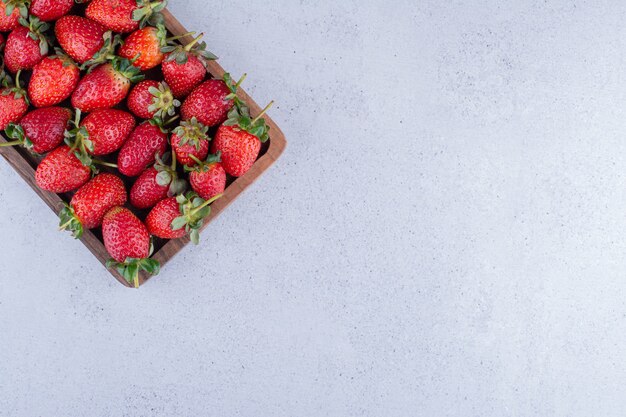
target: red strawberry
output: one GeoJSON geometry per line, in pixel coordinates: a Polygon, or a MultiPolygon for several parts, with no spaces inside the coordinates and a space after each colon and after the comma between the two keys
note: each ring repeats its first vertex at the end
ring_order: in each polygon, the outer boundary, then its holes
{"type": "Polygon", "coordinates": [[[105,247],[113,259],[107,262],[107,267],[116,269],[128,282],[137,288],[139,284],[138,270],[143,270],[153,275],[159,274],[159,262],[149,258],[152,251],[151,239],[146,226],[129,210],[119,206],[111,209],[105,214],[102,224],[102,231],[105,247]]]}
{"type": "Polygon", "coordinates": [[[134,0],[93,0],[86,10],[85,15],[89,18],[100,23],[113,31],[121,33],[128,33],[143,27],[149,22],[155,26],[162,18],[159,12],[163,10],[166,5],[166,1],[134,0]]]}
{"type": "Polygon", "coordinates": [[[112,174],[107,173],[103,173],[96,176],[90,181],[79,189],[73,197],[69,205],[62,209],[59,215],[60,219],[60,230],[70,230],[76,239],[82,236],[84,229],[92,229],[100,226],[106,213],[113,207],[124,205],[127,200],[127,194],[124,184],[121,179],[112,174]]]}
{"type": "Polygon", "coordinates": [[[28,109],[28,100],[25,91],[19,86],[19,71],[16,77],[16,86],[14,87],[10,85],[10,78],[4,74],[4,71],[0,71],[2,82],[4,88],[0,90],[0,130],[6,129],[10,123],[17,123],[24,115],[28,109]]]}
{"type": "Polygon", "coordinates": [[[128,108],[138,117],[145,119],[158,118],[163,119],[168,116],[174,116],[176,107],[179,107],[181,103],[173,97],[172,93],[167,84],[152,80],[146,80],[139,83],[133,88],[128,97],[127,102],[128,108]]]}
{"type": "Polygon", "coordinates": [[[169,196],[177,195],[185,191],[187,185],[185,180],[179,179],[176,170],[176,162],[175,156],[171,166],[167,166],[162,162],[161,158],[157,158],[155,166],[147,169],[140,175],[131,188],[130,197],[131,204],[138,209],[145,209],[153,207],[155,204],[169,196]]]}
{"type": "Polygon", "coordinates": [[[160,24],[159,28],[151,27],[140,29],[132,33],[125,39],[124,43],[118,52],[119,56],[133,61],[133,65],[144,71],[157,67],[164,60],[164,54],[160,49],[167,44],[166,39],[167,33],[165,27],[160,24]]]}
{"type": "Polygon", "coordinates": [[[145,122],[136,127],[118,154],[118,169],[124,175],[131,177],[140,175],[148,165],[154,164],[157,155],[164,155],[168,147],[167,134],[163,132],[161,128],[148,122],[145,122]]]}
{"type": "Polygon", "coordinates": [[[89,112],[94,110],[110,108],[120,103],[127,95],[130,89],[131,83],[139,81],[143,78],[138,69],[132,66],[131,62],[125,59],[120,60],[116,59],[111,63],[101,65],[94,70],[83,77],[72,95],[72,106],[84,112],[89,112]]]}
{"type": "Polygon", "coordinates": [[[112,54],[115,48],[117,40],[105,27],[98,23],[82,17],[71,15],[62,16],[56,23],[55,28],[55,33],[58,41],[65,52],[77,62],[83,64],[94,65],[105,61],[108,55],[112,54]]]}
{"type": "Polygon", "coordinates": [[[235,103],[232,91],[224,81],[215,79],[211,79],[199,85],[187,98],[184,102],[181,109],[181,113],[183,120],[189,120],[194,117],[203,124],[210,127],[220,124],[226,120],[229,112],[233,107],[235,103]]]}
{"type": "Polygon", "coordinates": [[[15,73],[20,70],[26,70],[31,69],[43,59],[48,53],[49,46],[48,41],[44,33],[49,27],[49,25],[40,21],[36,18],[31,18],[29,22],[24,19],[20,19],[21,25],[12,31],[8,37],[5,48],[5,63],[10,72],[15,73]]]}
{"type": "Polygon", "coordinates": [[[206,200],[210,199],[224,192],[227,180],[226,173],[221,164],[221,153],[214,155],[210,155],[206,160],[191,168],[189,178],[192,189],[202,198],[206,200]]]}
{"type": "Polygon", "coordinates": [[[76,153],[77,157],[86,165],[91,165],[93,161],[90,156],[98,156],[110,154],[120,149],[134,128],[135,126],[135,119],[131,114],[122,110],[112,109],[97,110],[90,114],[80,123],[81,112],[77,109],[75,119],[73,123],[74,128],[66,133],[66,142],[76,153]]]}
{"type": "Polygon", "coordinates": [[[56,20],[70,12],[74,4],[74,0],[32,0],[31,5],[29,10],[31,15],[38,17],[42,21],[48,22],[56,20]]]}
{"type": "Polygon", "coordinates": [[[74,62],[68,57],[64,55],[57,55],[55,56],[47,57],[34,67],[28,89],[29,98],[35,107],[44,107],[57,105],[69,97],[77,86],[80,78],[80,71],[74,62]]]}
{"type": "Polygon", "coordinates": [[[7,137],[14,140],[0,146],[18,145],[22,145],[29,149],[41,154],[53,150],[63,142],[65,130],[71,117],[71,110],[59,107],[49,107],[34,110],[24,116],[18,125],[14,124],[10,124],[5,131],[7,137]]]}
{"type": "Polygon", "coordinates": [[[250,119],[249,110],[244,106],[237,106],[230,112],[228,121],[218,129],[211,150],[212,153],[217,153],[218,151],[222,153],[222,163],[226,172],[232,176],[239,177],[245,174],[253,165],[258,157],[261,147],[261,143],[269,139],[268,133],[269,129],[262,116],[273,104],[272,102],[254,119],[250,119]]]}
{"type": "Polygon", "coordinates": [[[27,2],[23,0],[2,0],[0,3],[0,32],[8,32],[13,30],[19,26],[19,20],[20,16],[24,18],[28,16],[27,2]]]}
{"type": "Polygon", "coordinates": [[[72,150],[67,146],[61,146],[50,153],[44,158],[37,168],[35,176],[36,182],[39,187],[44,190],[56,193],[66,193],[78,189],[90,179],[91,175],[91,169],[81,163],[72,150]]]}
{"type": "Polygon", "coordinates": [[[199,233],[204,223],[204,220],[211,214],[211,204],[222,196],[220,195],[206,201],[193,192],[185,194],[163,200],[156,205],[149,214],[146,219],[146,224],[150,233],[155,236],[165,239],[171,239],[180,238],[188,234],[193,243],[198,244],[199,240],[199,233]]]}
{"type": "Polygon", "coordinates": [[[162,71],[166,82],[170,85],[175,97],[180,98],[188,96],[204,79],[206,75],[206,60],[214,60],[218,58],[206,49],[206,43],[197,44],[203,34],[201,35],[185,46],[179,45],[169,45],[162,48],[162,52],[166,52],[167,54],[162,64],[162,71]]]}
{"type": "Polygon", "coordinates": [[[208,128],[197,121],[195,117],[190,120],[181,122],[180,126],[173,130],[171,138],[171,146],[181,164],[188,166],[193,166],[200,160],[205,159],[208,154],[209,148],[209,143],[210,139],[207,133],[208,128]]]}

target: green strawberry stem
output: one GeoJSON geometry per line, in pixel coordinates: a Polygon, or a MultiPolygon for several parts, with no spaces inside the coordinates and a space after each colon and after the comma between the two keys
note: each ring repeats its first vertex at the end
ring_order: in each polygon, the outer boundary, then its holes
{"type": "Polygon", "coordinates": [[[247,77],[249,75],[246,73],[244,73],[237,83],[236,83],[234,87],[236,91],[239,87],[240,87],[247,77]]]}
{"type": "Polygon", "coordinates": [[[166,39],[166,41],[175,41],[189,36],[193,36],[197,33],[195,32],[188,32],[183,34],[171,37],[166,39]]]}
{"type": "Polygon", "coordinates": [[[207,206],[211,204],[223,196],[223,194],[220,194],[204,202],[203,204],[196,208],[190,211],[189,214],[190,217],[194,216],[195,214],[207,206]]]}
{"type": "Polygon", "coordinates": [[[275,102],[273,101],[271,101],[261,112],[261,113],[252,120],[251,125],[253,125],[254,126],[256,122],[260,120],[267,111],[273,106],[275,102]]]}
{"type": "Polygon", "coordinates": [[[6,147],[15,146],[23,144],[23,141],[19,140],[15,140],[17,141],[13,141],[2,143],[1,142],[0,147],[6,147]]]}
{"type": "Polygon", "coordinates": [[[95,164],[112,168],[118,168],[118,165],[116,164],[106,162],[101,160],[94,159],[91,161],[95,164]]]}
{"type": "Polygon", "coordinates": [[[193,48],[195,44],[196,44],[201,40],[204,35],[204,33],[202,33],[195,38],[189,43],[184,47],[184,49],[186,52],[190,52],[193,48]]]}

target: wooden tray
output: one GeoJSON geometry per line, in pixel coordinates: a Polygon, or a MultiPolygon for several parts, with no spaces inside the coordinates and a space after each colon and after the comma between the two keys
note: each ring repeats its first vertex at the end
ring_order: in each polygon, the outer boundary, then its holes
{"type": "MultiPolygon", "coordinates": [[[[270,139],[262,150],[262,154],[251,169],[243,176],[229,183],[222,198],[212,204],[212,213],[205,221],[203,229],[213,220],[276,161],[286,148],[286,140],[280,129],[269,116],[265,115],[265,119],[270,127],[270,139]]],[[[65,202],[69,202],[71,195],[59,195],[43,191],[37,187],[34,176],[36,167],[40,158],[20,148],[12,147],[0,148],[0,153],[17,172],[46,203],[57,214],[63,207],[65,202]]],[[[160,262],[162,269],[179,252],[191,241],[185,237],[180,239],[157,242],[155,252],[152,257],[160,262]]],[[[110,257],[105,248],[98,228],[95,232],[86,230],[81,240],[99,261],[104,265],[110,257]]],[[[174,35],[181,35],[188,32],[169,11],[165,9],[164,14],[167,29],[174,35]]],[[[261,107],[240,88],[237,95],[250,107],[252,117],[256,115],[261,111],[261,107]]],[[[225,72],[223,68],[215,61],[208,61],[208,72],[214,78],[222,78],[225,72]]],[[[127,287],[131,287],[123,277],[113,270],[108,271],[121,283],[127,287]]],[[[140,276],[140,286],[151,278],[143,271],[140,276]]],[[[185,44],[193,40],[188,37],[180,40],[185,44]]],[[[5,138],[0,134],[0,142],[6,142],[5,138]]],[[[126,181],[127,187],[132,184],[132,180],[126,181]]]]}

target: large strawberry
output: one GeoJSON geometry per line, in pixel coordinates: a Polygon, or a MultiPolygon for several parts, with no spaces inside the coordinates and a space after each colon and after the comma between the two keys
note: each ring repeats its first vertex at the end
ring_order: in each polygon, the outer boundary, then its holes
{"type": "Polygon", "coordinates": [[[105,155],[112,153],[120,149],[128,137],[135,127],[135,119],[131,114],[122,110],[114,109],[97,110],[90,114],[80,123],[81,111],[76,109],[76,116],[73,122],[73,129],[67,132],[65,141],[75,151],[78,158],[86,165],[91,165],[93,161],[90,157],[105,155]]]}
{"type": "Polygon", "coordinates": [[[93,0],[85,11],[85,15],[89,18],[100,23],[106,27],[116,32],[123,33],[129,33],[141,27],[145,27],[148,23],[154,26],[163,21],[162,17],[160,13],[167,5],[167,1],[137,0],[93,0]]]}
{"type": "Polygon", "coordinates": [[[124,43],[118,52],[118,56],[132,60],[133,65],[144,71],[157,67],[163,60],[165,55],[161,50],[167,43],[167,33],[164,25],[159,25],[159,28],[151,27],[140,29],[132,33],[125,39],[124,43]]]}
{"type": "Polygon", "coordinates": [[[214,155],[209,155],[205,161],[198,161],[197,165],[191,168],[185,168],[189,173],[189,179],[192,189],[201,197],[206,200],[214,197],[217,195],[222,194],[225,190],[227,180],[226,173],[221,163],[221,152],[214,155]]]}
{"type": "Polygon", "coordinates": [[[112,63],[104,64],[98,67],[94,70],[83,77],[72,95],[72,106],[84,112],[89,112],[94,110],[110,108],[118,104],[126,98],[130,89],[131,84],[139,81],[143,79],[143,75],[140,74],[138,69],[125,59],[114,59],[112,63]]]}
{"type": "Polygon", "coordinates": [[[205,159],[208,154],[210,138],[207,133],[209,128],[199,123],[195,117],[188,121],[184,121],[176,128],[172,132],[170,141],[172,148],[181,164],[185,166],[194,166],[198,160],[205,159]]]}
{"type": "Polygon", "coordinates": [[[29,97],[32,103],[36,107],[45,107],[57,105],[69,97],[76,87],[80,79],[80,71],[76,64],[59,50],[57,55],[44,58],[43,60],[34,67],[28,88],[29,97]]]}
{"type": "Polygon", "coordinates": [[[122,174],[130,177],[134,177],[140,175],[144,171],[146,167],[155,163],[157,155],[164,155],[168,146],[167,134],[163,131],[161,127],[152,122],[145,122],[136,127],[120,151],[118,158],[118,169],[122,174]]]}
{"type": "Polygon", "coordinates": [[[228,85],[224,80],[212,79],[201,83],[187,98],[184,102],[181,108],[182,120],[189,120],[195,117],[199,121],[203,124],[210,127],[218,125],[224,122],[228,118],[228,113],[238,101],[233,91],[240,84],[228,85]]]}
{"type": "Polygon", "coordinates": [[[127,195],[125,186],[121,179],[113,174],[105,173],[101,173],[95,177],[76,192],[71,201],[59,214],[60,220],[60,229],[71,231],[73,235],[77,239],[81,237],[85,229],[92,229],[100,226],[105,215],[111,208],[124,205],[127,200],[127,195]]]}
{"type": "Polygon", "coordinates": [[[114,37],[110,31],[100,24],[89,19],[72,15],[67,15],[62,17],[56,22],[55,29],[55,33],[58,41],[64,51],[78,63],[91,66],[105,61],[108,56],[112,54],[119,40],[119,37],[114,37]]]}
{"type": "Polygon", "coordinates": [[[34,15],[42,21],[48,22],[56,20],[70,12],[74,4],[74,0],[32,0],[29,10],[31,15],[34,15]]]}
{"type": "Polygon", "coordinates": [[[145,119],[157,118],[164,119],[168,116],[174,116],[176,108],[181,105],[180,101],[174,98],[170,89],[166,83],[152,80],[146,80],[137,84],[131,91],[127,100],[127,106],[137,117],[145,119]]]}
{"type": "Polygon", "coordinates": [[[28,18],[28,9],[26,0],[0,0],[0,32],[6,32],[11,31],[18,27],[20,17],[24,18],[28,18]]]}
{"type": "Polygon", "coordinates": [[[91,169],[82,163],[68,146],[61,146],[47,155],[38,166],[35,175],[36,182],[39,187],[44,190],[56,193],[66,193],[78,189],[90,179],[91,175],[91,169]]]}
{"type": "Polygon", "coordinates": [[[222,196],[220,195],[216,196],[208,200],[203,199],[193,192],[190,192],[185,195],[181,195],[163,200],[154,207],[146,218],[146,223],[149,233],[155,236],[165,239],[171,239],[180,238],[188,234],[194,244],[199,244],[199,233],[204,223],[204,221],[211,213],[211,204],[222,196]]]}
{"type": "Polygon", "coordinates": [[[0,67],[0,79],[4,87],[0,91],[0,130],[6,129],[10,123],[16,123],[27,113],[29,102],[26,93],[20,86],[19,79],[20,75],[19,71],[16,77],[16,83],[13,87],[11,83],[11,79],[0,67]]]}
{"type": "Polygon", "coordinates": [[[13,141],[0,145],[5,146],[21,145],[35,152],[40,154],[51,151],[57,147],[63,142],[64,134],[71,116],[71,110],[60,107],[47,107],[49,108],[36,109],[25,115],[18,124],[10,124],[5,131],[6,136],[13,141]]]}
{"type": "Polygon", "coordinates": [[[178,174],[176,170],[176,164],[175,153],[173,156],[172,165],[167,165],[163,162],[167,157],[167,153],[163,159],[157,156],[157,161],[154,166],[147,169],[139,176],[133,185],[130,192],[130,200],[132,205],[139,209],[145,209],[150,208],[163,199],[183,193],[187,187],[186,181],[178,178],[178,174]]]}
{"type": "Polygon", "coordinates": [[[146,227],[130,210],[119,206],[111,209],[105,214],[102,224],[102,231],[105,247],[112,258],[107,263],[107,268],[114,268],[135,288],[139,287],[139,271],[143,270],[154,276],[159,273],[160,266],[158,261],[149,258],[153,250],[149,233],[146,227]]]}
{"type": "Polygon", "coordinates": [[[236,106],[229,114],[229,118],[217,131],[211,150],[212,153],[222,152],[222,164],[226,172],[232,176],[239,177],[243,175],[251,168],[258,157],[261,148],[261,144],[269,139],[269,128],[262,117],[265,112],[273,105],[272,101],[256,118],[252,119],[246,106],[236,106]]]}
{"type": "Polygon", "coordinates": [[[206,60],[214,60],[218,58],[206,49],[206,42],[198,43],[203,35],[201,35],[185,46],[181,45],[168,45],[160,49],[167,54],[162,64],[162,72],[166,81],[170,86],[175,97],[180,98],[188,96],[205,78],[207,72],[206,67],[206,60]]]}
{"type": "Polygon", "coordinates": [[[41,61],[48,53],[49,47],[48,40],[44,32],[49,29],[49,25],[32,16],[28,21],[22,18],[20,20],[21,25],[12,31],[8,37],[5,48],[5,62],[7,69],[13,73],[22,70],[27,70],[31,69],[41,61]]]}

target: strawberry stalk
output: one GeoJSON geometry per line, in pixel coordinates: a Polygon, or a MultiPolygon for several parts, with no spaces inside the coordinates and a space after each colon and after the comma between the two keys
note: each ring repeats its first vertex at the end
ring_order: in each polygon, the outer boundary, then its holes
{"type": "Polygon", "coordinates": [[[18,125],[14,123],[10,123],[5,131],[6,136],[10,139],[15,139],[15,140],[7,142],[0,144],[0,147],[22,146],[29,150],[32,150],[33,144],[26,134],[22,126],[18,125]]]}
{"type": "Polygon", "coordinates": [[[208,200],[204,200],[194,192],[190,192],[185,195],[179,195],[176,199],[180,209],[181,215],[173,220],[171,226],[172,230],[179,230],[184,228],[191,240],[194,244],[199,244],[199,232],[203,225],[205,220],[211,213],[211,204],[222,197],[222,193],[208,200]]]}

